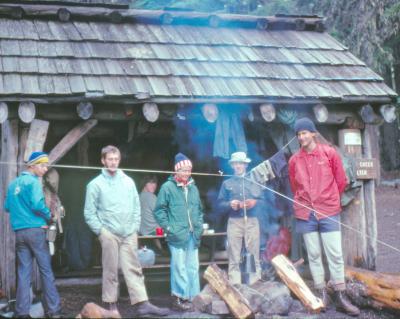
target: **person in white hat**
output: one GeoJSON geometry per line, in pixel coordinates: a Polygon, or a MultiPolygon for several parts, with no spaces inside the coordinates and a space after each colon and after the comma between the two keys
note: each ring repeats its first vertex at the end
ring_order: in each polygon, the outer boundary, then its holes
{"type": "Polygon", "coordinates": [[[247,156],[245,152],[236,152],[231,154],[229,162],[234,172],[234,176],[224,181],[221,187],[218,198],[218,202],[220,213],[229,214],[227,230],[229,267],[229,281],[233,284],[238,284],[242,283],[240,268],[240,264],[242,245],[245,239],[248,252],[254,256],[255,262],[255,273],[250,274],[249,284],[252,284],[261,278],[261,273],[259,255],[260,240],[259,235],[259,224],[257,216],[257,209],[259,209],[263,195],[262,190],[259,186],[247,180],[242,178],[246,173],[248,165],[251,161],[247,156]],[[247,216],[247,223],[244,218],[245,212],[247,216]],[[245,223],[246,225],[246,233],[245,230],[245,223]]]}

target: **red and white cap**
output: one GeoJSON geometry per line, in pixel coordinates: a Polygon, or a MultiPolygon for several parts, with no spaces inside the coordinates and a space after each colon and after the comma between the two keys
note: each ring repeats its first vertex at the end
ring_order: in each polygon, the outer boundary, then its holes
{"type": "Polygon", "coordinates": [[[184,167],[188,167],[192,168],[193,167],[192,163],[189,158],[185,155],[181,153],[177,153],[175,157],[175,164],[174,168],[176,172],[177,171],[182,168],[184,167]]]}

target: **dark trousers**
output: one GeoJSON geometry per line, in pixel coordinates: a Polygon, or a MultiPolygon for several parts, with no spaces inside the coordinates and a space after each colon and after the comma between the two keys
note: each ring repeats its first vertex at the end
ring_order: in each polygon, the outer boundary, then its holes
{"type": "Polygon", "coordinates": [[[17,285],[16,308],[16,316],[21,316],[28,315],[31,303],[30,292],[32,271],[33,267],[33,258],[36,259],[40,273],[43,290],[44,307],[48,315],[58,314],[61,309],[60,298],[55,285],[55,280],[51,266],[51,259],[47,242],[46,241],[46,230],[41,228],[28,228],[16,231],[16,243],[17,265],[17,285]]]}

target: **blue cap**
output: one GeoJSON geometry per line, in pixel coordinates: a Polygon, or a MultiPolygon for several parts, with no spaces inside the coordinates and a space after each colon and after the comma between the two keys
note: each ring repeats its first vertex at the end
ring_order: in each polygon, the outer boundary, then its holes
{"type": "Polygon", "coordinates": [[[294,129],[296,134],[301,131],[305,131],[304,130],[311,132],[317,132],[315,125],[313,122],[313,121],[306,117],[296,120],[295,124],[294,125],[294,129]]]}

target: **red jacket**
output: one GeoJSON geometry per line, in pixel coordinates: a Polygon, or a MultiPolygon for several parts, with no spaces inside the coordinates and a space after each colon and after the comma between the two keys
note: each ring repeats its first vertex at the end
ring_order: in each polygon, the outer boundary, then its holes
{"type": "MultiPolygon", "coordinates": [[[[295,201],[307,206],[317,212],[316,216],[319,219],[329,216],[335,215],[341,211],[340,199],[340,195],[344,190],[347,184],[347,180],[340,156],[333,147],[323,144],[317,144],[317,147],[309,154],[302,148],[289,159],[289,173],[290,181],[295,201]]],[[[308,220],[310,212],[310,209],[301,206],[295,203],[294,208],[296,218],[308,220]]]]}

